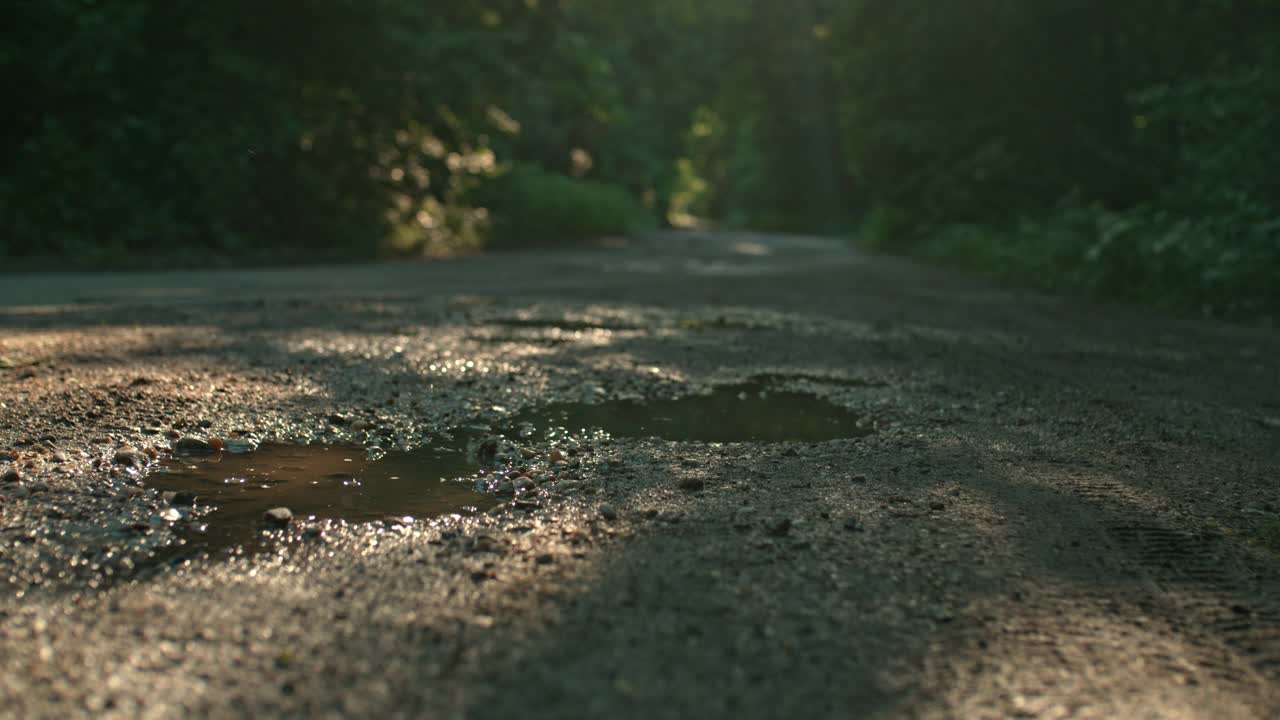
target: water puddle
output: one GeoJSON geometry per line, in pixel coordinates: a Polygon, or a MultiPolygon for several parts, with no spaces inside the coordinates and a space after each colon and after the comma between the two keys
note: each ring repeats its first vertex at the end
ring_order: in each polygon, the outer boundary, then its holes
{"type": "Polygon", "coordinates": [[[546,406],[516,416],[512,422],[517,427],[541,428],[559,426],[570,428],[598,428],[614,437],[657,437],[669,440],[712,442],[815,442],[866,436],[876,431],[871,419],[811,394],[774,390],[766,383],[719,386],[710,394],[670,400],[631,401],[623,400],[595,404],[569,403],[546,406]]]}
{"type": "MultiPolygon", "coordinates": [[[[499,438],[490,439],[479,426],[444,438],[444,444],[409,452],[389,453],[348,445],[308,445],[263,444],[253,452],[173,457],[162,462],[145,480],[148,486],[170,495],[171,508],[165,511],[184,543],[171,557],[243,546],[249,553],[267,547],[262,531],[274,525],[265,513],[276,508],[288,508],[295,519],[328,519],[352,522],[418,520],[452,514],[469,514],[491,508],[498,500],[492,492],[503,478],[496,471],[520,463],[520,449],[499,438]],[[476,458],[482,457],[493,466],[485,473],[476,458]]],[[[678,441],[725,442],[812,442],[861,437],[876,431],[872,419],[811,394],[775,389],[770,383],[751,382],[715,388],[710,394],[662,400],[554,404],[522,413],[502,424],[508,438],[527,438],[541,431],[552,444],[602,437],[656,437],[678,441]]]]}
{"type": "Polygon", "coordinates": [[[765,385],[779,385],[794,381],[800,381],[823,385],[852,388],[876,388],[885,387],[889,384],[883,380],[854,377],[844,377],[805,373],[770,373],[752,376],[749,382],[765,385]]]}
{"type": "Polygon", "coordinates": [[[598,321],[555,319],[523,318],[497,318],[486,321],[488,324],[513,328],[557,330],[565,332],[604,331],[620,331],[639,330],[644,328],[639,325],[606,319],[598,321]]]}
{"type": "Polygon", "coordinates": [[[407,453],[390,453],[374,461],[362,447],[344,446],[264,444],[252,453],[169,458],[145,478],[148,487],[176,493],[172,503],[182,510],[194,500],[196,507],[213,507],[212,512],[177,526],[188,550],[212,550],[236,546],[256,547],[262,528],[271,526],[263,514],[272,508],[288,507],[295,518],[340,519],[352,522],[410,518],[418,519],[483,510],[494,504],[493,495],[475,491],[473,477],[479,469],[464,448],[435,447],[407,453]]]}

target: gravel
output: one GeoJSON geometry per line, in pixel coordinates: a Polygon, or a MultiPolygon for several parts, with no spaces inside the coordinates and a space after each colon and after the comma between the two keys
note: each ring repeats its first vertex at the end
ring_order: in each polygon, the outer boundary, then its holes
{"type": "Polygon", "coordinates": [[[693,234],[629,240],[626,248],[384,265],[254,272],[10,276],[0,306],[6,351],[48,357],[36,382],[0,374],[0,458],[22,476],[0,485],[0,715],[41,718],[113,713],[122,717],[734,717],[1173,717],[1270,718],[1280,716],[1276,554],[1260,541],[1267,518],[1247,509],[1279,506],[1280,439],[1266,423],[1280,405],[1272,358],[1280,356],[1280,333],[1004,293],[980,284],[809,238],[693,234]],[[277,527],[251,553],[204,558],[175,542],[217,522],[138,484],[144,469],[111,462],[117,448],[137,449],[205,417],[225,442],[238,432],[260,440],[458,448],[466,439],[445,430],[490,425],[524,409],[554,402],[681,396],[763,375],[845,406],[875,422],[870,436],[812,444],[684,443],[648,438],[554,440],[506,429],[492,456],[582,475],[539,485],[537,501],[509,500],[493,510],[407,523],[308,521],[277,527]],[[69,463],[32,449],[51,434],[69,463]]]}

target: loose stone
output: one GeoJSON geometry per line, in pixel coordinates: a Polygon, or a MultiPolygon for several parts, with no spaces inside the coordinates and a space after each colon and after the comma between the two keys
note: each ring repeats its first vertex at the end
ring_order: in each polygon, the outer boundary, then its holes
{"type": "Polygon", "coordinates": [[[769,526],[768,533],[771,535],[779,537],[787,535],[790,531],[793,523],[790,518],[784,518],[769,526]]]}
{"type": "Polygon", "coordinates": [[[181,455],[190,455],[213,454],[218,452],[218,447],[214,444],[205,439],[194,436],[183,436],[176,440],[172,446],[174,452],[181,455]]]}
{"type": "Polygon", "coordinates": [[[682,479],[679,484],[680,489],[693,492],[700,491],[705,488],[705,482],[702,478],[694,477],[688,477],[682,479]]]}
{"type": "Polygon", "coordinates": [[[0,478],[0,482],[7,484],[17,483],[22,481],[22,476],[17,469],[8,469],[0,478]]]}
{"type": "Polygon", "coordinates": [[[194,492],[190,491],[175,491],[169,499],[170,504],[176,506],[193,506],[196,502],[196,496],[194,492]]]}
{"type": "Polygon", "coordinates": [[[286,525],[290,523],[293,517],[292,511],[286,507],[279,507],[267,510],[264,514],[264,520],[275,525],[286,525]]]}
{"type": "Polygon", "coordinates": [[[243,439],[234,439],[225,441],[224,446],[224,451],[235,454],[243,454],[255,451],[258,447],[258,443],[256,440],[241,438],[243,439]]]}
{"type": "Polygon", "coordinates": [[[616,520],[618,516],[618,511],[611,505],[605,504],[600,507],[600,515],[605,519],[611,521],[616,520]]]}
{"type": "Polygon", "coordinates": [[[146,464],[145,457],[140,453],[131,448],[121,448],[114,453],[112,460],[113,464],[129,467],[140,467],[146,464]]]}
{"type": "Polygon", "coordinates": [[[476,456],[479,461],[483,463],[492,462],[499,453],[502,440],[496,436],[489,436],[482,440],[477,447],[476,452],[476,456]]]}

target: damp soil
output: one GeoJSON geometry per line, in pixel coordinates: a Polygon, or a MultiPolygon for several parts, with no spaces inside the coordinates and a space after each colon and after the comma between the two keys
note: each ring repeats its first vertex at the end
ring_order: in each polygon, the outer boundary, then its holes
{"type": "MultiPolygon", "coordinates": [[[[262,549],[262,532],[276,527],[264,516],[269,509],[287,507],[298,520],[322,519],[363,522],[393,519],[400,523],[453,514],[473,514],[496,503],[474,454],[465,448],[471,433],[449,446],[433,446],[410,452],[385,453],[352,445],[305,445],[265,444],[250,453],[169,458],[147,477],[147,485],[168,494],[185,518],[177,526],[185,553],[233,548],[262,549]]],[[[812,394],[776,389],[770,382],[717,386],[710,394],[642,401],[618,400],[601,403],[564,403],[541,407],[516,415],[508,425],[524,437],[543,431],[553,437],[578,430],[618,437],[656,437],[676,441],[721,442],[812,442],[859,437],[875,432],[872,420],[812,394]]]]}
{"type": "Polygon", "coordinates": [[[517,415],[512,422],[515,427],[586,429],[599,429],[613,437],[657,437],[673,441],[774,443],[781,442],[818,442],[867,436],[875,431],[874,420],[812,394],[776,389],[769,382],[718,386],[708,394],[688,396],[676,399],[618,400],[599,403],[564,403],[545,406],[517,415]]]}
{"type": "Polygon", "coordinates": [[[329,519],[359,522],[393,519],[403,522],[452,514],[472,514],[494,504],[493,496],[476,490],[474,476],[479,469],[463,448],[433,447],[412,452],[390,453],[374,460],[366,449],[352,445],[304,445],[264,444],[252,453],[238,454],[224,453],[202,457],[176,457],[165,461],[145,479],[148,485],[163,492],[174,492],[173,502],[191,518],[177,527],[187,549],[210,551],[234,547],[257,548],[262,531],[272,526],[263,515],[272,508],[289,507],[295,519],[329,519]]]}

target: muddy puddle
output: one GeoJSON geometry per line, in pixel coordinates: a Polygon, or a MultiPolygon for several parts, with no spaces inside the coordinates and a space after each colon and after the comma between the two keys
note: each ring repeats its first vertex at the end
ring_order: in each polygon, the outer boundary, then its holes
{"type": "Polygon", "coordinates": [[[240,546],[255,550],[263,529],[273,526],[263,515],[273,508],[289,507],[295,519],[338,519],[354,522],[381,520],[411,521],[451,514],[470,514],[494,505],[493,495],[476,491],[474,477],[479,469],[468,457],[465,447],[434,447],[406,453],[389,453],[375,460],[360,446],[344,446],[264,444],[252,453],[169,458],[145,478],[147,485],[163,492],[174,492],[170,502],[181,512],[192,514],[192,521],[176,525],[188,551],[209,551],[240,546]],[[213,508],[203,515],[201,508],[213,508]]]}
{"type": "Polygon", "coordinates": [[[657,437],[669,440],[709,442],[816,442],[865,436],[874,432],[874,423],[868,418],[811,394],[774,389],[768,382],[719,386],[711,394],[672,399],[637,401],[623,400],[600,403],[569,403],[544,406],[516,416],[511,422],[515,428],[542,428],[560,426],[571,430],[599,429],[613,437],[657,437]]]}
{"type": "MultiPolygon", "coordinates": [[[[173,512],[182,517],[174,526],[184,543],[178,556],[239,547],[251,552],[266,547],[262,530],[284,525],[265,516],[270,509],[289,508],[295,520],[328,519],[358,523],[373,521],[411,522],[446,515],[479,513],[498,502],[491,491],[500,479],[492,470],[520,463],[518,447],[505,456],[491,452],[487,459],[495,466],[486,474],[479,465],[485,430],[477,426],[418,451],[385,453],[352,445],[307,445],[264,444],[252,452],[170,457],[146,477],[146,485],[168,494],[173,512]]],[[[865,436],[875,431],[870,419],[811,394],[777,389],[767,382],[722,386],[708,394],[671,399],[556,404],[521,413],[494,428],[507,438],[504,446],[513,448],[540,434],[551,444],[606,437],[656,437],[677,441],[724,442],[816,442],[865,436]]]]}

